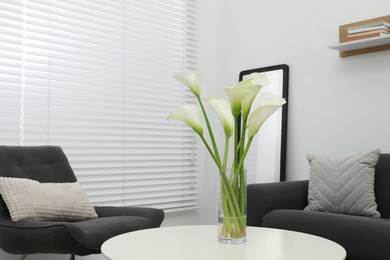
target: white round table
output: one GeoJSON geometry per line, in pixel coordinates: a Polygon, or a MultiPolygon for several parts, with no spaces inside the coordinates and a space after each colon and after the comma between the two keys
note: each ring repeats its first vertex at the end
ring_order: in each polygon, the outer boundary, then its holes
{"type": "Polygon", "coordinates": [[[217,226],[176,226],[142,230],[120,235],[112,238],[103,243],[101,250],[103,255],[108,259],[113,260],[128,260],[132,259],[141,260],[151,260],[155,259],[162,260],[261,260],[344,260],[346,256],[346,251],[338,244],[332,241],[316,236],[297,232],[276,229],[253,227],[247,227],[247,243],[239,245],[233,245],[218,243],[217,226]]]}

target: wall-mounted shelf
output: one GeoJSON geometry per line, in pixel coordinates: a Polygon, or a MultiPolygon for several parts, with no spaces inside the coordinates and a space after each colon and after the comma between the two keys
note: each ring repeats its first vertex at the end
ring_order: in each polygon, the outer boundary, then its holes
{"type": "Polygon", "coordinates": [[[373,33],[372,29],[376,29],[377,25],[386,24],[387,32],[388,33],[388,25],[390,22],[390,15],[385,16],[367,20],[352,23],[339,26],[339,44],[330,45],[329,48],[340,51],[340,57],[344,57],[348,56],[361,54],[373,52],[377,51],[390,50],[390,34],[384,34],[378,32],[376,35],[381,35],[379,36],[372,37],[373,35],[358,35],[351,32],[352,31],[357,31],[356,28],[365,30],[365,34],[369,31],[373,33]]]}
{"type": "Polygon", "coordinates": [[[381,36],[354,41],[339,43],[341,44],[330,45],[329,48],[332,49],[340,51],[340,56],[343,57],[371,52],[385,50],[390,50],[390,35],[384,35],[386,36],[381,36]]]}

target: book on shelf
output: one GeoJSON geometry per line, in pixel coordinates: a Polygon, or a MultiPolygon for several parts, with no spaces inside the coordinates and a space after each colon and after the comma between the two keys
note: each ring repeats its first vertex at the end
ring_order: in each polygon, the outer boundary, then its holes
{"type": "Polygon", "coordinates": [[[382,25],[371,26],[365,27],[361,27],[357,28],[355,27],[347,28],[347,33],[350,34],[356,33],[365,32],[376,30],[385,30],[390,31],[390,23],[385,22],[384,21],[382,25]]]}
{"type": "Polygon", "coordinates": [[[374,30],[365,32],[361,32],[357,33],[348,34],[347,37],[355,37],[367,35],[376,34],[389,34],[390,32],[390,31],[382,29],[377,29],[379,30],[374,30]]]}
{"type": "Polygon", "coordinates": [[[390,22],[388,21],[382,20],[378,20],[380,21],[375,21],[370,23],[366,23],[350,27],[349,28],[349,29],[355,29],[366,28],[378,26],[385,25],[389,27],[390,27],[390,22]]]}
{"type": "Polygon", "coordinates": [[[343,42],[347,42],[359,40],[370,38],[383,36],[388,35],[390,35],[388,32],[384,33],[379,31],[380,32],[375,32],[365,33],[361,34],[359,33],[352,35],[348,35],[346,36],[348,37],[344,38],[343,42]]]}

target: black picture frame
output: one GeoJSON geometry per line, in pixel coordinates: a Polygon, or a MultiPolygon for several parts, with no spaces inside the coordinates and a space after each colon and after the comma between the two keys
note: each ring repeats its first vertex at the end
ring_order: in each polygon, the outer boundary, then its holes
{"type": "Polygon", "coordinates": [[[286,170],[287,148],[287,133],[288,111],[288,103],[289,80],[289,66],[285,64],[278,64],[280,65],[275,65],[246,70],[240,72],[239,77],[239,81],[243,80],[246,75],[257,72],[268,72],[272,71],[281,70],[283,76],[282,83],[282,97],[288,102],[282,107],[281,126],[281,134],[280,139],[281,137],[280,160],[280,172],[279,177],[280,181],[286,181],[286,170]]]}

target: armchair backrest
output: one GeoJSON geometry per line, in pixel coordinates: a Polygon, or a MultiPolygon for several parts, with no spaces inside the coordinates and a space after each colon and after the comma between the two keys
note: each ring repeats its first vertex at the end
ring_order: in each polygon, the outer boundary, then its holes
{"type": "Polygon", "coordinates": [[[375,169],[375,186],[374,186],[376,201],[378,206],[378,210],[381,214],[382,218],[390,219],[390,154],[380,154],[378,162],[375,169]]]}
{"type": "MultiPolygon", "coordinates": [[[[55,182],[60,183],[77,181],[77,180],[65,154],[64,153],[61,147],[53,146],[0,146],[0,177],[9,177],[26,178],[42,182],[55,182]]],[[[9,217],[9,213],[3,200],[1,198],[0,203],[0,217],[9,217]]]]}

